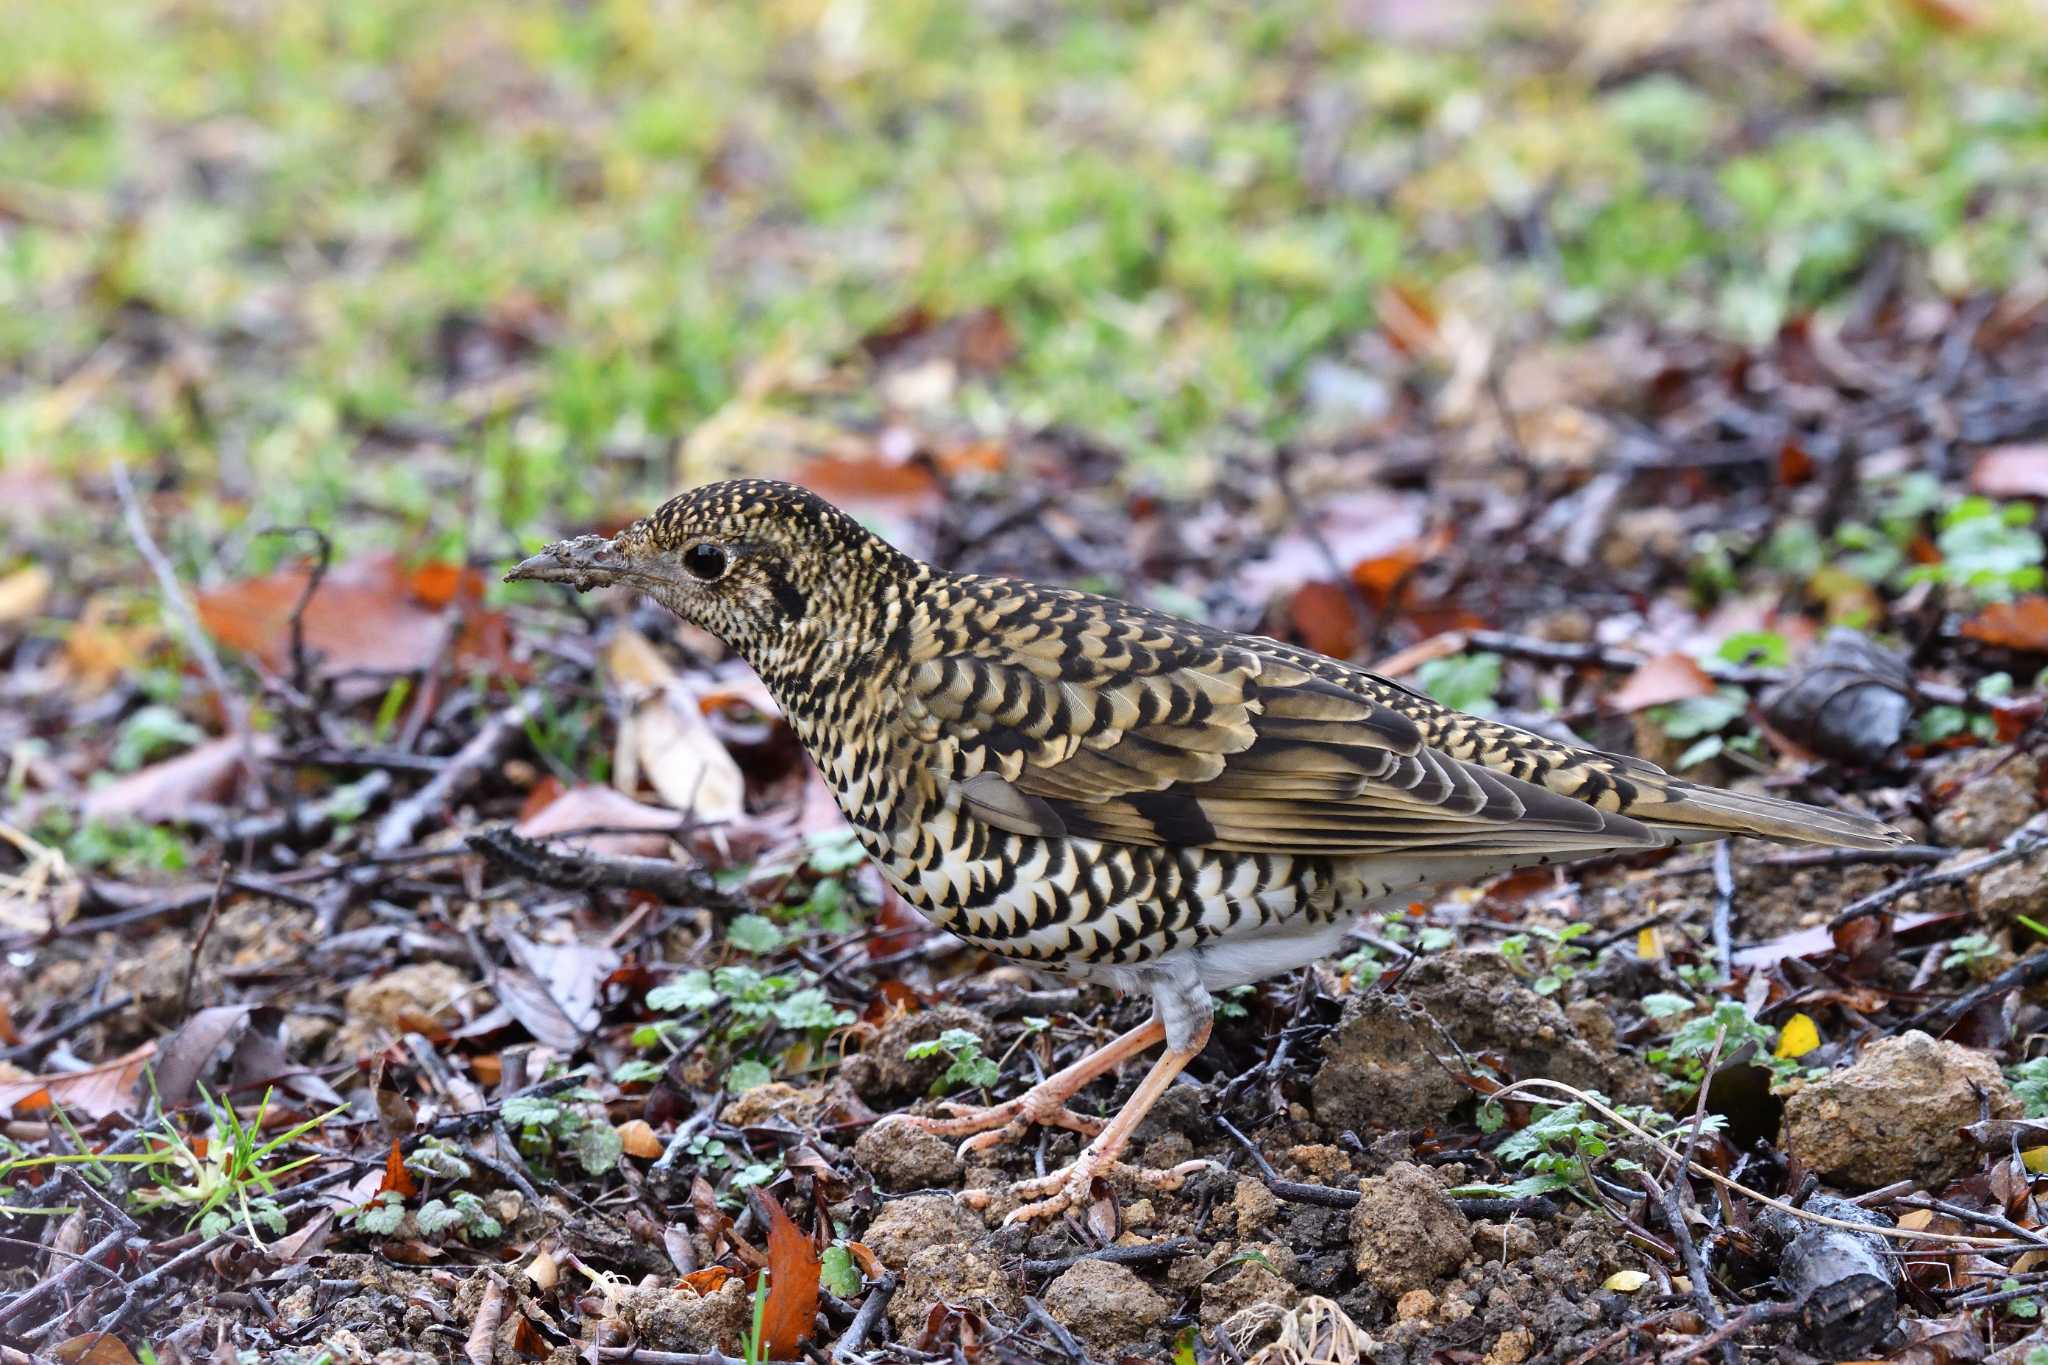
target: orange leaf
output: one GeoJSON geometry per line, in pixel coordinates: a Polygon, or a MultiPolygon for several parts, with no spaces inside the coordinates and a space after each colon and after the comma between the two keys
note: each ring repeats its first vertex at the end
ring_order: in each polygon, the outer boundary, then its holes
{"type": "Polygon", "coordinates": [[[733,1277],[734,1271],[722,1265],[711,1265],[685,1275],[681,1277],[680,1286],[686,1286],[699,1295],[708,1295],[716,1292],[725,1282],[733,1277]]]}
{"type": "Polygon", "coordinates": [[[1991,605],[1961,626],[1961,634],[1998,647],[2032,653],[2048,653],[2048,597],[2036,595],[1991,605]]]}
{"type": "Polygon", "coordinates": [[[797,1227],[777,1201],[757,1189],[754,1196],[757,1211],[767,1223],[769,1288],[762,1323],[762,1339],[767,1356],[777,1360],[795,1360],[799,1343],[810,1334],[818,1308],[821,1261],[811,1241],[797,1227]]]}
{"type": "Polygon", "coordinates": [[[51,1348],[51,1356],[64,1365],[136,1365],[136,1358],[128,1347],[117,1338],[105,1333],[89,1332],[68,1339],[51,1348]]]}
{"type": "Polygon", "coordinates": [[[11,1111],[15,1116],[58,1106],[96,1119],[128,1109],[145,1064],[156,1054],[156,1043],[149,1042],[118,1059],[84,1070],[0,1081],[0,1111],[11,1111]]]}
{"type": "Polygon", "coordinates": [[[1636,670],[1626,682],[1606,698],[1607,704],[1616,711],[1632,712],[1680,700],[1710,695],[1715,691],[1715,682],[1689,655],[1674,652],[1650,660],[1636,670]]]}
{"type": "MultiPolygon", "coordinates": [[[[481,576],[461,566],[431,563],[409,573],[394,556],[385,553],[334,567],[323,579],[301,616],[304,643],[326,674],[355,670],[407,672],[428,666],[440,651],[450,624],[443,609],[456,601],[473,608],[481,596],[481,576]]],[[[275,671],[284,669],[290,661],[291,620],[309,580],[309,569],[290,568],[197,594],[196,605],[202,624],[220,642],[255,655],[275,671]]],[[[462,662],[502,662],[504,627],[490,613],[470,609],[456,639],[455,657],[462,662]]]]}
{"type": "Polygon", "coordinates": [[[410,1198],[418,1194],[417,1184],[406,1167],[398,1138],[392,1138],[382,1181],[378,1189],[378,1195],[388,1191],[395,1191],[403,1197],[410,1198]]]}
{"type": "Polygon", "coordinates": [[[1293,625],[1309,648],[1338,659],[1348,658],[1358,651],[1361,641],[1358,608],[1346,590],[1338,584],[1326,582],[1308,582],[1297,588],[1290,599],[1289,610],[1293,625]]]}

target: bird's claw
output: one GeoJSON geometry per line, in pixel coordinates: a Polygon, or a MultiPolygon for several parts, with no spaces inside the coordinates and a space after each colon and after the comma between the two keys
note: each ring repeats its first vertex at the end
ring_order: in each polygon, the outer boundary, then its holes
{"type": "MultiPolygon", "coordinates": [[[[1070,1208],[1086,1205],[1096,1176],[1118,1174],[1147,1189],[1167,1192],[1179,1188],[1188,1176],[1204,1171],[1222,1169],[1218,1163],[1207,1159],[1193,1159],[1165,1169],[1138,1167],[1086,1151],[1071,1165],[1050,1174],[1016,1183],[1003,1193],[1028,1200],[1005,1215],[1002,1226],[1007,1227],[1037,1219],[1053,1217],[1070,1208]]],[[[957,1196],[961,1202],[978,1211],[988,1208],[998,1192],[987,1189],[969,1189],[957,1196]]]]}
{"type": "Polygon", "coordinates": [[[1063,1128],[1091,1138],[1101,1133],[1106,1121],[1077,1113],[1060,1103],[1034,1103],[1028,1094],[993,1106],[979,1106],[950,1101],[944,1103],[949,1116],[889,1115],[883,1122],[898,1122],[941,1136],[968,1135],[958,1148],[960,1158],[1025,1137],[1033,1125],[1063,1128]]]}

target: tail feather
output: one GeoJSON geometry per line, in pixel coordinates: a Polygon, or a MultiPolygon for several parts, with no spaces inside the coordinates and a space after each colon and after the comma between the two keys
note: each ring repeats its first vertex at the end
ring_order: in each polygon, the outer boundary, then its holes
{"type": "Polygon", "coordinates": [[[1907,836],[1874,818],[1782,799],[1673,781],[1664,789],[1664,800],[1648,799],[1631,806],[1629,813],[1640,821],[1664,828],[1684,842],[1736,834],[1792,842],[1865,849],[1892,848],[1908,842],[1907,836]]]}

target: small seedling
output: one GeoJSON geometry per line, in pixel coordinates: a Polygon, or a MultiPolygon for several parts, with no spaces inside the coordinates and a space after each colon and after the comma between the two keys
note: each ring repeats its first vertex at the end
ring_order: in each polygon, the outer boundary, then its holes
{"type": "Polygon", "coordinates": [[[982,1055],[980,1039],[968,1029],[946,1029],[938,1038],[910,1044],[905,1051],[905,1059],[915,1061],[943,1055],[949,1059],[949,1066],[933,1084],[929,1093],[934,1096],[942,1095],[960,1085],[976,1088],[987,1088],[995,1084],[1000,1074],[998,1064],[982,1055]]]}

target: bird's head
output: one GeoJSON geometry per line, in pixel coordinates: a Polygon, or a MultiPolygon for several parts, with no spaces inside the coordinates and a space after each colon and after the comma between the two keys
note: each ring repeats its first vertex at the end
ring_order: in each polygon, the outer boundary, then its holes
{"type": "Polygon", "coordinates": [[[712,483],[683,494],[609,538],[590,534],[550,545],[509,572],[506,579],[562,582],[582,591],[615,583],[632,587],[656,599],[678,616],[713,633],[758,667],[772,662],[798,638],[818,639],[842,634],[850,623],[839,619],[915,564],[846,514],[805,489],[787,483],[750,479],[712,483]]]}

